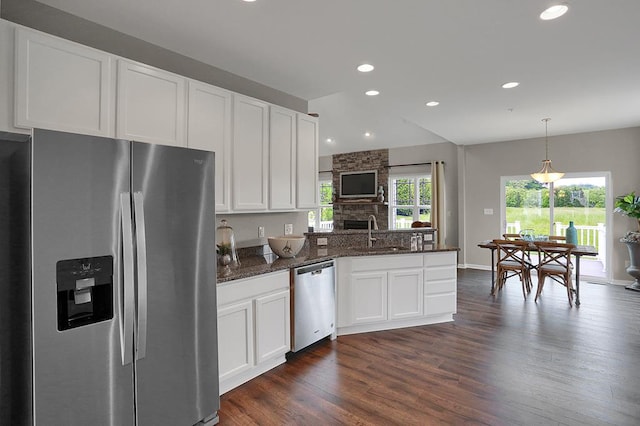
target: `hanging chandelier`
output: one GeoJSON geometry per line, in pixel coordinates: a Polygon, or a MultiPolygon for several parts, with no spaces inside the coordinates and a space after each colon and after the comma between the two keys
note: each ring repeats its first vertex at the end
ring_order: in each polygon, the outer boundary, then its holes
{"type": "Polygon", "coordinates": [[[553,182],[563,177],[564,173],[555,171],[551,166],[551,160],[549,160],[548,149],[548,122],[551,118],[545,118],[541,120],[545,123],[545,160],[541,162],[543,165],[541,170],[535,173],[532,173],[531,176],[533,179],[541,183],[548,183],[553,182]]]}

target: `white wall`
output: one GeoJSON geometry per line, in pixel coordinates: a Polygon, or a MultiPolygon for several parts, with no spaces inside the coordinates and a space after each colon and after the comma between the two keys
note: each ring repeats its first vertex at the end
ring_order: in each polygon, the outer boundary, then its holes
{"type": "Polygon", "coordinates": [[[445,165],[445,184],[446,198],[445,202],[446,208],[446,237],[445,244],[452,246],[459,246],[458,219],[459,210],[458,201],[458,170],[457,147],[452,143],[448,143],[430,144],[389,149],[389,162],[390,166],[405,164],[411,164],[436,161],[444,161],[445,165]]]}
{"type": "MultiPolygon", "coordinates": [[[[465,231],[461,236],[460,245],[465,249],[461,264],[490,266],[490,256],[488,250],[476,247],[480,241],[492,239],[501,234],[500,211],[500,176],[526,175],[539,170],[544,156],[544,138],[464,146],[459,166],[465,170],[461,188],[465,194],[462,208],[465,231]],[[492,208],[495,215],[483,215],[483,208],[492,208]]],[[[640,192],[640,127],[633,128],[560,136],[550,136],[549,141],[549,156],[555,169],[564,172],[610,172],[613,197],[635,190],[640,192]]],[[[630,280],[624,265],[629,256],[626,247],[617,240],[633,227],[633,220],[614,213],[608,232],[614,239],[612,250],[612,268],[614,280],[630,280]]]]}

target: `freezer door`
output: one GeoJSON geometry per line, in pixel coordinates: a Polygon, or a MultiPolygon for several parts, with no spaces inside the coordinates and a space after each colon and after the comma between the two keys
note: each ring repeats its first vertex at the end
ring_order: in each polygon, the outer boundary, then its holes
{"type": "Polygon", "coordinates": [[[34,373],[34,410],[36,425],[134,425],[133,362],[123,366],[122,340],[124,327],[121,314],[122,307],[121,220],[121,194],[130,191],[130,142],[36,129],[33,136],[32,155],[32,294],[34,373]],[[112,279],[112,286],[106,290],[98,284],[112,279]],[[93,312],[90,307],[99,299],[103,301],[93,312]]]}
{"type": "MultiPolygon", "coordinates": [[[[136,232],[139,236],[143,226],[146,240],[137,244],[138,261],[140,250],[146,249],[146,277],[138,276],[137,322],[136,401],[139,426],[180,425],[192,425],[218,411],[219,403],[217,349],[215,253],[215,206],[213,174],[214,153],[175,147],[133,143],[133,191],[135,199],[136,232]]],[[[145,268],[138,264],[138,273],[145,268]]]]}
{"type": "Polygon", "coordinates": [[[0,332],[0,425],[32,424],[31,389],[31,342],[30,333],[31,297],[30,282],[31,278],[30,265],[30,148],[27,136],[0,132],[0,332]]]}

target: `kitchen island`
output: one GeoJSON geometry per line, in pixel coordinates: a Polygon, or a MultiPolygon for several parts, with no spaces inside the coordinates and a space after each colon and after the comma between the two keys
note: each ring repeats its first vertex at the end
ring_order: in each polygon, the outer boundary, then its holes
{"type": "MultiPolygon", "coordinates": [[[[257,255],[258,247],[251,249],[241,249],[245,253],[240,253],[240,265],[236,268],[232,268],[228,274],[221,274],[221,268],[218,269],[217,283],[221,283],[277,271],[285,270],[336,258],[381,255],[397,255],[415,253],[410,250],[409,240],[412,233],[428,234],[435,236],[436,230],[432,228],[417,228],[413,229],[393,230],[375,230],[371,233],[377,240],[371,247],[367,247],[368,230],[344,230],[328,232],[314,232],[304,233],[308,240],[299,254],[294,258],[280,258],[269,255],[257,255]]],[[[459,248],[435,243],[434,238],[426,243],[420,253],[427,253],[447,251],[458,252],[459,248]]]]}
{"type": "Polygon", "coordinates": [[[366,243],[367,232],[351,234],[353,239],[344,239],[345,234],[338,234],[342,244],[333,244],[329,238],[326,245],[309,244],[310,237],[298,256],[289,259],[253,254],[258,249],[240,252],[240,265],[224,276],[218,276],[218,326],[220,377],[220,392],[224,393],[286,361],[286,354],[291,350],[290,271],[295,268],[333,259],[337,263],[336,285],[337,319],[336,335],[340,335],[452,321],[456,308],[456,276],[457,248],[429,243],[422,252],[413,252],[404,244],[391,245],[392,241],[381,238],[370,248],[366,243]]]}

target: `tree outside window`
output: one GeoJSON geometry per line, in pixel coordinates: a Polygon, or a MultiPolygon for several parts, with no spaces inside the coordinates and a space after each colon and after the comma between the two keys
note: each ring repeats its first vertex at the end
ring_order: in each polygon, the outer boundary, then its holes
{"type": "Polygon", "coordinates": [[[319,208],[309,211],[308,220],[308,226],[312,226],[316,229],[333,229],[333,207],[332,203],[333,189],[331,180],[321,180],[319,183],[319,208]]]}
{"type": "Polygon", "coordinates": [[[391,211],[389,229],[399,229],[410,228],[412,222],[417,221],[431,221],[431,177],[428,175],[405,175],[401,176],[391,176],[389,186],[391,191],[390,198],[390,205],[391,211]]]}

